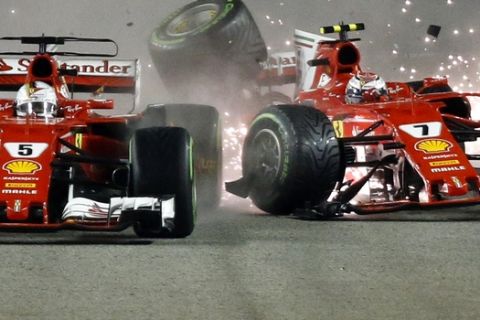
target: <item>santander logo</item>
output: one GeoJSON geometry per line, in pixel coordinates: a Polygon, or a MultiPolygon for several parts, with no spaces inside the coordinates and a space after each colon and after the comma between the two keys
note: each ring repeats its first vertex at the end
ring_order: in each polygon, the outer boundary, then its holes
{"type": "Polygon", "coordinates": [[[81,74],[103,74],[128,75],[129,71],[132,67],[131,65],[121,65],[113,63],[108,60],[103,60],[99,61],[92,61],[88,63],[80,61],[76,64],[65,62],[60,64],[61,68],[75,69],[81,74]]]}
{"type": "MultiPolygon", "coordinates": [[[[90,76],[104,76],[127,77],[133,77],[136,75],[137,65],[137,60],[119,60],[121,59],[112,60],[102,59],[104,60],[85,59],[80,60],[72,60],[58,61],[59,67],[77,70],[79,75],[90,76]]],[[[30,59],[26,58],[12,59],[0,58],[0,75],[22,75],[26,74],[30,63],[30,59]]]]}

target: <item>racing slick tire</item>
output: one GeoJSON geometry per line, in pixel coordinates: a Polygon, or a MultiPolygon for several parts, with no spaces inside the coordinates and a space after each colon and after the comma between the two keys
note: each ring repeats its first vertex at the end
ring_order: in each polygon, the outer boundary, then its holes
{"type": "Polygon", "coordinates": [[[187,131],[182,128],[166,128],[152,127],[135,130],[130,145],[130,163],[131,167],[130,186],[130,192],[133,197],[160,197],[166,195],[175,195],[175,216],[168,229],[162,227],[160,220],[141,220],[134,224],[134,231],[140,237],[163,238],[184,238],[193,232],[196,215],[196,199],[194,179],[192,148],[192,141],[187,131]]]}
{"type": "Polygon", "coordinates": [[[194,144],[195,171],[199,206],[210,209],[218,207],[221,199],[222,189],[222,131],[219,113],[214,107],[205,105],[179,104],[168,104],[164,105],[149,105],[143,114],[144,118],[142,126],[150,127],[162,125],[167,126],[172,126],[185,128],[190,134],[193,140],[194,144]]]}
{"type": "Polygon", "coordinates": [[[251,178],[249,196],[257,207],[271,214],[288,214],[297,208],[303,208],[306,203],[318,204],[326,200],[333,190],[337,182],[343,179],[345,168],[341,146],[335,135],[334,129],[329,119],[321,112],[311,107],[295,105],[279,105],[270,107],[259,113],[253,121],[246,138],[243,151],[243,176],[251,178]]]}
{"type": "Polygon", "coordinates": [[[210,79],[217,77],[222,78],[229,74],[229,67],[234,66],[238,77],[254,80],[261,69],[259,62],[267,59],[266,45],[256,24],[250,12],[241,0],[198,0],[186,5],[167,17],[151,34],[149,46],[152,59],[163,81],[171,93],[181,92],[182,88],[188,88],[189,84],[198,85],[202,75],[210,79]],[[212,70],[224,70],[220,73],[211,72],[212,70]]]}

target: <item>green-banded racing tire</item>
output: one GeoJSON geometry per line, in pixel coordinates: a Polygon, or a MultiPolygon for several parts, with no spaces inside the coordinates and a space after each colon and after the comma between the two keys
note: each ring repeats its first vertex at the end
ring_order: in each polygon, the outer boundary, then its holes
{"type": "Polygon", "coordinates": [[[218,111],[213,106],[193,104],[167,104],[163,105],[149,105],[143,113],[142,127],[166,126],[171,127],[181,127],[186,129],[192,138],[194,143],[194,151],[195,165],[198,199],[199,206],[210,209],[218,206],[220,202],[222,191],[222,127],[218,111]]]}
{"type": "Polygon", "coordinates": [[[304,207],[307,202],[313,205],[327,200],[337,182],[343,179],[345,169],[341,146],[335,136],[334,129],[330,121],[322,112],[311,107],[290,105],[281,105],[270,107],[259,113],[253,121],[246,138],[243,151],[243,174],[251,182],[249,196],[257,207],[269,213],[276,214],[290,214],[294,209],[304,207]]]}
{"type": "Polygon", "coordinates": [[[149,44],[152,59],[166,87],[175,94],[190,85],[200,85],[195,79],[203,75],[214,76],[220,79],[227,74],[216,73],[211,70],[223,70],[227,67],[237,66],[236,71],[242,73],[237,77],[254,79],[261,70],[258,62],[266,60],[267,56],[267,51],[265,43],[257,26],[250,12],[241,0],[199,0],[186,5],[170,15],[152,32],[149,44]]]}
{"type": "Polygon", "coordinates": [[[164,238],[182,238],[191,234],[194,228],[196,216],[196,192],[194,180],[194,169],[191,137],[185,129],[181,128],[149,127],[151,128],[137,129],[133,134],[130,145],[130,197],[161,197],[167,195],[175,195],[175,216],[173,221],[169,221],[167,228],[163,227],[160,219],[147,219],[138,221],[134,226],[135,233],[141,237],[164,238]]]}

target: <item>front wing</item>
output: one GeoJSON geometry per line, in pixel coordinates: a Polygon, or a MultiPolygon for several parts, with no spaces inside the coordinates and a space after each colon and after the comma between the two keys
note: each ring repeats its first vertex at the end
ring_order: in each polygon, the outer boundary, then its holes
{"type": "Polygon", "coordinates": [[[169,229],[175,216],[174,196],[165,196],[161,198],[145,197],[135,197],[111,198],[110,203],[104,203],[84,198],[74,198],[66,205],[59,223],[46,223],[42,224],[26,223],[0,223],[0,230],[48,230],[52,231],[68,229],[73,230],[98,231],[121,231],[140,221],[151,219],[157,220],[160,219],[162,228],[169,229]]]}

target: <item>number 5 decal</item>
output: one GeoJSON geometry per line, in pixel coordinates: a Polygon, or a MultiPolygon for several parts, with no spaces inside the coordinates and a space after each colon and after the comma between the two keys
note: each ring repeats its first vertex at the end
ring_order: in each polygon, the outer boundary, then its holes
{"type": "Polygon", "coordinates": [[[22,142],[20,143],[6,143],[3,145],[12,158],[37,158],[47,149],[48,145],[47,143],[34,143],[22,142]]]}
{"type": "Polygon", "coordinates": [[[32,155],[33,153],[33,148],[32,144],[19,144],[18,147],[18,155],[20,155],[23,157],[27,157],[32,155]]]}

